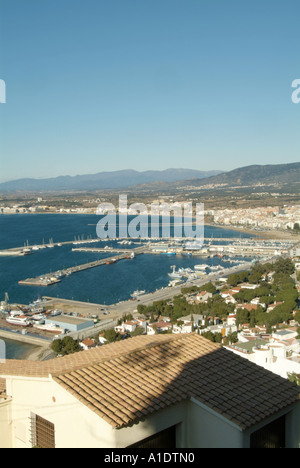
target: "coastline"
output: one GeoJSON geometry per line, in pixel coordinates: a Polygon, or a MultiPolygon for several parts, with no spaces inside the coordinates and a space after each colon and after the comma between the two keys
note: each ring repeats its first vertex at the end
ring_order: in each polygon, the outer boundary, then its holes
{"type": "MultiPolygon", "coordinates": [[[[294,233],[288,231],[276,230],[256,230],[249,227],[246,228],[238,226],[228,225],[219,225],[214,223],[210,221],[204,221],[204,227],[207,226],[228,230],[239,232],[251,235],[257,237],[280,240],[295,240],[295,243],[300,240],[300,234],[294,233]]],[[[89,211],[85,212],[41,212],[9,213],[0,213],[0,215],[6,216],[17,215],[82,215],[98,215],[93,209],[89,211]]]]}
{"type": "Polygon", "coordinates": [[[44,354],[48,350],[50,346],[50,342],[44,342],[46,341],[41,339],[19,334],[13,332],[2,330],[0,330],[0,339],[7,340],[11,342],[18,343],[18,342],[27,345],[31,346],[31,348],[26,350],[22,354],[21,360],[27,360],[36,361],[40,360],[40,356],[44,354]]]}
{"type": "Polygon", "coordinates": [[[266,231],[254,230],[250,228],[245,228],[236,226],[228,225],[230,226],[222,225],[218,225],[211,222],[205,222],[205,226],[216,227],[214,228],[225,229],[230,230],[247,234],[252,235],[255,237],[272,239],[277,240],[295,240],[296,244],[300,239],[300,234],[294,234],[290,232],[286,231],[274,230],[266,231]]]}

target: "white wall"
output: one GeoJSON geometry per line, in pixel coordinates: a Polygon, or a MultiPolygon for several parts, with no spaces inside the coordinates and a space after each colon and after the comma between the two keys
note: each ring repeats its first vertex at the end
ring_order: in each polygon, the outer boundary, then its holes
{"type": "MultiPolygon", "coordinates": [[[[186,409],[187,403],[183,402],[173,407],[167,408],[149,417],[144,421],[124,429],[114,429],[108,424],[50,378],[45,379],[16,378],[7,380],[7,390],[13,396],[12,413],[13,422],[12,427],[13,441],[11,447],[16,448],[31,448],[30,417],[32,413],[37,414],[55,425],[56,448],[124,448],[165,429],[169,427],[186,421],[187,410],[186,409]]],[[[185,434],[182,428],[178,432],[178,447],[185,447],[185,434]]]]}
{"type": "Polygon", "coordinates": [[[154,414],[147,417],[145,421],[142,421],[130,427],[118,430],[115,431],[116,437],[116,448],[124,448],[151,436],[172,426],[177,425],[177,448],[186,448],[186,437],[188,421],[188,407],[189,403],[187,400],[176,405],[164,409],[154,414]]]}
{"type": "MultiPolygon", "coordinates": [[[[20,378],[7,379],[7,393],[12,396],[12,402],[5,404],[0,402],[0,433],[4,435],[1,441],[1,448],[31,448],[30,416],[33,412],[55,425],[56,448],[124,448],[172,426],[177,424],[177,448],[241,448],[249,445],[249,435],[245,434],[235,425],[221,416],[205,407],[195,400],[187,400],[153,414],[137,424],[123,429],[114,429],[98,416],[49,377],[44,379],[20,378]],[[6,422],[11,411],[12,424],[7,426],[6,422]]],[[[289,434],[289,444],[300,443],[299,426],[299,401],[298,410],[291,413],[290,418],[294,441],[289,434]]]]}
{"type": "Polygon", "coordinates": [[[55,425],[55,433],[56,447],[60,448],[71,447],[69,448],[88,447],[105,447],[114,446],[114,432],[112,427],[82,404],[68,392],[50,378],[44,379],[15,378],[7,382],[7,392],[12,395],[13,400],[12,405],[12,417],[13,421],[12,428],[12,448],[31,448],[30,416],[33,413],[37,414],[55,425]]]}
{"type": "Polygon", "coordinates": [[[1,400],[0,398],[0,448],[6,448],[11,447],[11,432],[10,417],[11,401],[9,400],[1,400]]]}
{"type": "Polygon", "coordinates": [[[193,398],[189,406],[189,421],[187,437],[190,445],[186,448],[243,448],[244,438],[242,431],[236,426],[212,411],[210,412],[196,401],[193,398]]]}

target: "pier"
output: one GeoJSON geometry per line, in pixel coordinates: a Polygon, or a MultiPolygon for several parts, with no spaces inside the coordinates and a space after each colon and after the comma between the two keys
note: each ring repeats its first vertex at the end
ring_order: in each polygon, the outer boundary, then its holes
{"type": "MultiPolygon", "coordinates": [[[[181,289],[183,285],[172,286],[174,287],[165,287],[152,292],[148,292],[134,299],[129,299],[115,304],[107,305],[87,303],[78,301],[46,296],[42,297],[47,300],[47,304],[53,308],[56,308],[66,313],[74,312],[86,317],[90,317],[94,315],[98,316],[101,320],[105,319],[118,320],[125,314],[137,314],[137,305],[143,305],[148,306],[153,304],[153,302],[158,301],[171,299],[181,294],[181,289]]],[[[183,287],[196,286],[200,287],[210,281],[216,281],[221,273],[215,272],[208,275],[206,275],[197,279],[192,279],[185,283],[183,287]]],[[[244,262],[225,271],[226,277],[227,277],[232,273],[243,271],[251,267],[252,262],[244,262]]]]}
{"type": "Polygon", "coordinates": [[[134,251],[135,256],[140,255],[146,252],[148,250],[143,246],[136,249],[130,251],[126,251],[114,257],[109,257],[91,262],[59,270],[57,272],[44,274],[34,278],[30,278],[23,280],[19,281],[19,285],[40,286],[49,286],[61,282],[63,278],[72,274],[86,270],[104,265],[110,265],[124,259],[131,259],[131,255],[134,251]]]}
{"type": "Polygon", "coordinates": [[[98,248],[84,247],[80,247],[78,248],[73,248],[72,251],[84,252],[101,253],[125,253],[130,254],[134,251],[131,249],[125,249],[105,248],[98,248]]]}
{"type": "Polygon", "coordinates": [[[54,243],[50,240],[48,243],[29,245],[28,243],[22,247],[16,247],[0,250],[0,256],[20,256],[29,255],[36,251],[48,248],[60,247],[65,245],[69,245],[73,244],[74,245],[100,242],[100,239],[95,239],[77,240],[61,242],[54,243]]]}

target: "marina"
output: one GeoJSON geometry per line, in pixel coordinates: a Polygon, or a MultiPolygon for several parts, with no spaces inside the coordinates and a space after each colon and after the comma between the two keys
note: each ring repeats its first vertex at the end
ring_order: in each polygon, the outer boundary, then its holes
{"type": "MultiPolygon", "coordinates": [[[[131,295],[130,299],[109,305],[98,304],[45,296],[32,302],[27,306],[23,304],[9,304],[8,295],[1,304],[0,312],[3,317],[0,321],[0,336],[16,337],[23,342],[45,344],[47,340],[51,342],[56,337],[65,333],[65,328],[84,318],[91,321],[86,333],[96,333],[95,323],[99,322],[98,329],[109,327],[125,314],[137,313],[137,304],[150,305],[154,302],[172,298],[181,293],[182,283],[174,282],[174,284],[151,291],[141,290],[135,290],[131,295]],[[64,323],[63,327],[58,325],[64,323]]],[[[222,271],[211,272],[206,276],[189,276],[186,280],[185,286],[200,286],[217,279],[222,271]]],[[[236,266],[226,270],[227,274],[249,268],[253,262],[244,262],[236,266]]],[[[181,269],[182,276],[193,271],[190,269],[181,269]]]]}
{"type": "Polygon", "coordinates": [[[30,255],[40,250],[49,248],[60,247],[66,245],[75,245],[91,243],[96,243],[100,241],[99,239],[86,239],[62,242],[53,243],[53,239],[49,239],[49,243],[35,244],[31,245],[27,242],[23,247],[16,247],[0,250],[0,256],[19,256],[30,255]]]}
{"type": "MultiPolygon", "coordinates": [[[[234,259],[246,257],[250,257],[258,259],[267,256],[274,256],[286,254],[291,246],[291,242],[287,241],[279,241],[260,239],[255,239],[223,238],[219,237],[205,240],[201,248],[195,249],[187,239],[174,239],[150,241],[145,242],[139,241],[140,246],[136,248],[122,248],[107,245],[103,248],[97,247],[90,247],[84,246],[72,248],[72,252],[85,252],[91,254],[110,254],[111,256],[88,262],[74,266],[64,267],[54,272],[50,272],[37,276],[17,281],[19,285],[47,287],[60,283],[64,278],[76,273],[101,266],[114,264],[125,259],[133,259],[137,256],[143,254],[159,255],[173,257],[177,256],[188,257],[200,257],[204,259],[215,258],[222,259],[224,263],[234,263],[234,259]]],[[[196,264],[194,267],[193,277],[206,274],[210,267],[214,270],[219,266],[204,264],[196,264]]],[[[168,275],[173,279],[182,279],[183,274],[175,271],[177,266],[173,265],[173,272],[168,275]]],[[[76,244],[81,243],[101,241],[102,240],[83,240],[74,243],[76,244]]],[[[125,245],[125,241],[119,242],[115,239],[107,241],[125,245]]],[[[70,244],[69,242],[55,244],[51,243],[49,245],[55,245],[60,246],[70,244]]],[[[133,243],[132,241],[126,241],[126,244],[133,243]]]]}
{"type": "Polygon", "coordinates": [[[47,296],[67,301],[68,307],[75,301],[87,305],[81,307],[96,310],[100,308],[88,304],[101,304],[109,309],[111,314],[115,311],[132,309],[133,301],[142,302],[157,297],[164,297],[172,292],[172,288],[193,281],[208,281],[215,275],[220,276],[246,262],[255,261],[273,256],[278,252],[287,252],[294,241],[263,239],[247,234],[209,226],[205,226],[205,241],[199,250],[186,249],[186,239],[94,239],[97,216],[93,215],[10,215],[0,218],[0,247],[2,252],[16,251],[16,245],[31,249],[32,255],[12,256],[1,256],[0,260],[1,298],[7,292],[13,300],[24,304],[32,302],[34,298],[47,296]],[[208,269],[195,269],[195,265],[210,265],[208,269]],[[137,291],[145,291],[144,295],[130,297],[137,291]],[[48,242],[37,242],[47,238],[48,242]],[[130,259],[134,252],[134,259],[130,259]]]}

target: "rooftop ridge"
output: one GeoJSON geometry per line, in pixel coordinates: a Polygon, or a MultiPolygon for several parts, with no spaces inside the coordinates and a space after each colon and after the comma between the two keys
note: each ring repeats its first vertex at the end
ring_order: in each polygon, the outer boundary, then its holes
{"type": "Polygon", "coordinates": [[[98,363],[104,363],[118,358],[127,356],[140,351],[162,345],[171,342],[188,339],[188,335],[157,335],[153,336],[141,336],[128,339],[121,342],[115,342],[85,351],[64,356],[45,361],[11,360],[6,360],[6,362],[0,365],[0,376],[16,375],[32,377],[47,377],[51,374],[52,376],[67,373],[87,367],[90,367],[98,363]]]}

